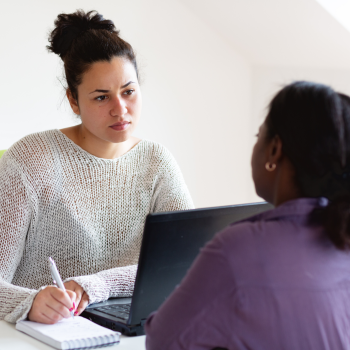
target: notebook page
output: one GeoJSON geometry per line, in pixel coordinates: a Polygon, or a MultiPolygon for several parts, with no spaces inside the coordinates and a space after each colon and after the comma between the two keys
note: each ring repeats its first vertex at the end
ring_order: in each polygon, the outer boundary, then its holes
{"type": "Polygon", "coordinates": [[[80,316],[76,316],[76,317],[63,320],[53,325],[44,324],[28,321],[20,321],[16,326],[16,328],[38,339],[58,348],[68,348],[85,347],[110,343],[118,341],[120,333],[108,329],[98,325],[80,316]],[[58,346],[58,344],[62,344],[64,346],[58,346]],[[95,338],[100,337],[99,340],[95,338]]]}

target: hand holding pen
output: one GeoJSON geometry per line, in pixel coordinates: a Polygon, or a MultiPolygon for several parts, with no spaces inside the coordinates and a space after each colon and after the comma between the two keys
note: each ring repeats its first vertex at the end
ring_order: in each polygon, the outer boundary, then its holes
{"type": "MultiPolygon", "coordinates": [[[[66,292],[66,290],[56,266],[55,262],[54,261],[50,256],[49,258],[49,265],[53,281],[54,284],[57,284],[58,288],[59,288],[65,292],[66,292]]],[[[74,318],[74,313],[75,305],[73,301],[73,307],[69,309],[72,318],[74,318]]]]}
{"type": "MultiPolygon", "coordinates": [[[[28,314],[28,319],[32,321],[49,324],[53,324],[56,323],[64,318],[72,317],[72,313],[75,308],[74,302],[76,298],[76,294],[72,291],[61,288],[57,288],[53,286],[48,286],[39,292],[36,296],[33,302],[32,307],[28,314]]],[[[55,280],[58,286],[62,281],[60,277],[59,280],[56,275],[55,280]]],[[[58,274],[57,267],[56,269],[58,274]]]]}

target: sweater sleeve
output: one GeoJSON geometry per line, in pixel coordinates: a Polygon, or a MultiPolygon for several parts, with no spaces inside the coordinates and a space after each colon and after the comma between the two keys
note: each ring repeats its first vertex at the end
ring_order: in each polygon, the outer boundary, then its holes
{"type": "Polygon", "coordinates": [[[69,278],[64,281],[65,282],[72,280],[79,284],[89,296],[89,304],[106,300],[111,297],[128,297],[132,296],[133,292],[137,269],[137,265],[130,265],[132,266],[118,267],[102,271],[96,274],[69,278]]]}
{"type": "Polygon", "coordinates": [[[158,174],[157,172],[156,178],[151,206],[151,213],[159,212],[193,209],[194,205],[180,169],[176,161],[172,155],[167,149],[163,149],[162,160],[159,165],[158,174]]]}
{"type": "Polygon", "coordinates": [[[22,257],[27,233],[31,218],[31,207],[27,189],[24,183],[24,176],[14,160],[10,155],[8,150],[0,160],[0,318],[12,323],[26,318],[29,311],[32,305],[33,299],[39,291],[16,286],[11,284],[16,270],[22,257]]]}

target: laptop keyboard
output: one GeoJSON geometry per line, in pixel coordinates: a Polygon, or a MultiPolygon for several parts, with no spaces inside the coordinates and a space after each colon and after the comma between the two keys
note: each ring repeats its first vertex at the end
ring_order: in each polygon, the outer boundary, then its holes
{"type": "Polygon", "coordinates": [[[111,316],[113,316],[121,319],[127,321],[129,316],[131,304],[116,304],[112,305],[104,306],[96,308],[96,311],[102,312],[111,316]]]}

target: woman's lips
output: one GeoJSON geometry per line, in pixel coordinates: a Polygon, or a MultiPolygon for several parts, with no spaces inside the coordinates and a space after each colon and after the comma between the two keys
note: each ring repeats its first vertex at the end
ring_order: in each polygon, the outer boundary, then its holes
{"type": "Polygon", "coordinates": [[[126,129],[130,126],[130,122],[126,121],[124,122],[119,122],[112,125],[109,127],[112,128],[114,130],[121,131],[126,129]]]}

